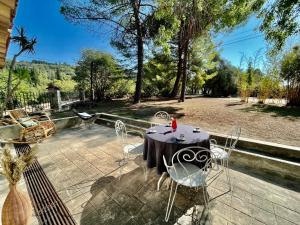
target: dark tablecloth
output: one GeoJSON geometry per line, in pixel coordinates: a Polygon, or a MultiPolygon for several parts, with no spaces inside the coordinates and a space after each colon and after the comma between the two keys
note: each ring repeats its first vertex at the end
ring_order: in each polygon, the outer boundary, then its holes
{"type": "MultiPolygon", "coordinates": [[[[168,165],[171,165],[172,156],[179,150],[186,147],[195,146],[199,146],[204,147],[208,149],[210,148],[209,138],[209,134],[201,129],[199,133],[193,132],[194,127],[186,125],[179,125],[175,132],[169,132],[173,129],[164,125],[160,125],[150,128],[157,131],[156,133],[149,133],[149,128],[146,132],[144,143],[144,155],[143,153],[144,160],[147,160],[147,167],[150,168],[157,167],[157,172],[159,175],[166,171],[167,171],[163,161],[163,155],[166,158],[168,165]],[[178,141],[177,138],[179,138],[181,134],[184,134],[185,141],[178,141]]],[[[194,162],[194,164],[200,167],[205,166],[198,162],[194,162]]]]}

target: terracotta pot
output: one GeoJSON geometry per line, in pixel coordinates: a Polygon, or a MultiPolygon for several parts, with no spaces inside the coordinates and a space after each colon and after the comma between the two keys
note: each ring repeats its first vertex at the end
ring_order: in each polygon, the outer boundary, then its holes
{"type": "Polygon", "coordinates": [[[32,215],[32,209],[31,202],[28,195],[26,193],[22,192],[17,189],[16,185],[10,185],[10,191],[7,196],[4,203],[2,210],[2,225],[29,225],[31,221],[32,215]]]}

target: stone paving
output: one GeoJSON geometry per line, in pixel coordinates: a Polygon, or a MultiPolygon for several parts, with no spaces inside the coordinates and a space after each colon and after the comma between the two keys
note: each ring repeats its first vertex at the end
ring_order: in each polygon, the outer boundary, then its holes
{"type": "MultiPolygon", "coordinates": [[[[159,178],[156,174],[155,168],[149,171],[148,181],[145,181],[142,167],[144,162],[140,157],[128,163],[120,170],[120,161],[122,157],[122,151],[113,129],[95,124],[90,128],[75,128],[64,130],[40,144],[38,159],[50,180],[55,187],[59,195],[79,225],[98,225],[102,224],[109,225],[134,224],[139,225],[143,224],[206,224],[221,225],[291,225],[300,224],[300,202],[299,185],[276,178],[276,182],[266,177],[263,179],[256,175],[243,172],[242,168],[230,171],[233,183],[233,191],[229,193],[225,176],[221,175],[207,190],[211,198],[210,207],[210,213],[204,209],[202,191],[180,187],[177,194],[172,212],[168,223],[164,219],[169,192],[167,188],[168,179],[164,183],[160,192],[156,191],[156,185],[159,178]]],[[[133,142],[139,141],[137,137],[131,137],[133,142]]]]}

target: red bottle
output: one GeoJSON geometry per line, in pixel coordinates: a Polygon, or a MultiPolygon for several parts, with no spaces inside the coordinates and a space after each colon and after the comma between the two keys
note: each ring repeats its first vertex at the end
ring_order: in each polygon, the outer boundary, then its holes
{"type": "Polygon", "coordinates": [[[176,131],[177,127],[177,123],[175,118],[172,118],[172,127],[173,131],[176,131]]]}

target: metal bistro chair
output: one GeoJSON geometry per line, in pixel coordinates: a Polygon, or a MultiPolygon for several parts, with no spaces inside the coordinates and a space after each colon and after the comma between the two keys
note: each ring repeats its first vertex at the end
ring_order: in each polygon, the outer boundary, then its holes
{"type": "MultiPolygon", "coordinates": [[[[138,156],[143,154],[144,145],[143,142],[133,143],[129,143],[128,138],[128,134],[137,134],[142,138],[143,138],[143,134],[141,132],[134,130],[129,131],[127,130],[125,125],[121,120],[117,120],[115,123],[115,131],[118,138],[120,138],[122,146],[123,154],[123,166],[120,162],[121,167],[120,172],[121,175],[122,173],[122,168],[130,159],[134,159],[138,156]]],[[[145,177],[145,180],[147,180],[147,171],[146,166],[143,166],[144,173],[145,177]]]]}
{"type": "Polygon", "coordinates": [[[236,148],[235,147],[238,141],[241,134],[241,129],[239,126],[235,126],[234,128],[227,137],[226,140],[225,145],[223,146],[218,145],[216,140],[214,139],[210,139],[210,150],[214,153],[213,155],[221,164],[223,169],[221,172],[225,171],[227,180],[229,187],[229,192],[232,189],[231,180],[229,172],[229,168],[228,166],[230,157],[232,150],[236,148]]]}
{"type": "Polygon", "coordinates": [[[215,162],[216,158],[212,156],[215,154],[208,149],[202,147],[197,146],[193,147],[188,147],[180,150],[174,154],[171,161],[171,165],[169,166],[164,156],[163,157],[164,163],[170,176],[171,180],[171,186],[169,198],[165,217],[165,221],[168,222],[171,211],[173,206],[177,191],[178,185],[186,186],[192,188],[197,188],[201,187],[203,191],[204,203],[209,213],[209,197],[207,191],[206,191],[208,186],[211,182],[209,184],[208,174],[213,170],[218,171],[220,166],[215,162]],[[204,164],[205,165],[201,168],[191,163],[196,161],[204,164]],[[173,189],[173,182],[176,182],[175,192],[172,195],[173,189]]]}
{"type": "Polygon", "coordinates": [[[151,123],[151,127],[155,126],[156,125],[156,121],[162,122],[163,121],[169,123],[171,119],[170,115],[166,112],[164,111],[159,111],[155,113],[153,117],[153,122],[151,123]]]}

